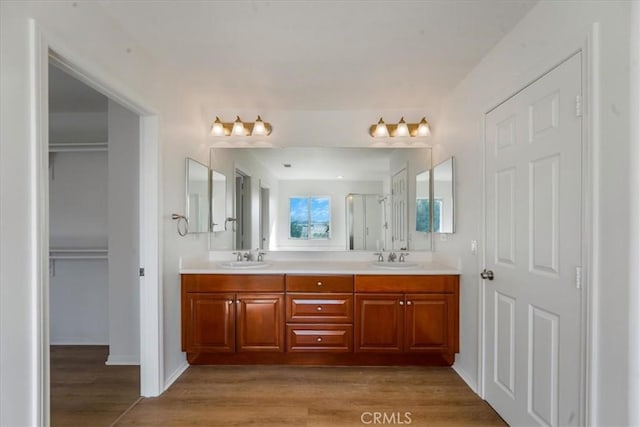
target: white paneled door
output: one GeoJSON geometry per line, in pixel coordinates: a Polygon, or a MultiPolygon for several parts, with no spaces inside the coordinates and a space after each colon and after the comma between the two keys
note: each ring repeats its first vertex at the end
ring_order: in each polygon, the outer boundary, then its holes
{"type": "Polygon", "coordinates": [[[486,270],[483,275],[485,279],[485,337],[484,382],[485,398],[510,425],[566,426],[579,424],[580,402],[581,337],[580,307],[582,169],[581,54],[576,54],[487,114],[485,133],[486,179],[486,270]]]}

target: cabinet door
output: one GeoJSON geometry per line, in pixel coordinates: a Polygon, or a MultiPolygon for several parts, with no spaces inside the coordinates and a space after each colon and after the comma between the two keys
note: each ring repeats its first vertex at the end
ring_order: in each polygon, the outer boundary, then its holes
{"type": "Polygon", "coordinates": [[[407,294],[405,302],[406,312],[405,345],[405,352],[434,351],[451,352],[454,340],[455,312],[452,302],[453,295],[447,294],[407,294]]]}
{"type": "Polygon", "coordinates": [[[188,320],[186,330],[186,352],[235,352],[235,320],[234,294],[218,293],[187,293],[188,320]]]}
{"type": "Polygon", "coordinates": [[[237,351],[271,351],[284,352],[284,294],[237,294],[237,351]]]}
{"type": "Polygon", "coordinates": [[[356,294],[355,348],[359,352],[403,352],[404,299],[402,294],[356,294]]]}

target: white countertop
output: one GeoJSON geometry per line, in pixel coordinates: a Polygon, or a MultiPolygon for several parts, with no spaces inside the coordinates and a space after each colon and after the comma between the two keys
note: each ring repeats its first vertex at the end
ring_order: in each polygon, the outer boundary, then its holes
{"type": "Polygon", "coordinates": [[[253,268],[227,268],[222,265],[226,261],[203,258],[183,260],[180,269],[180,274],[348,274],[371,275],[457,275],[461,274],[459,270],[431,261],[417,262],[415,268],[405,268],[399,269],[374,267],[370,261],[338,261],[332,260],[314,261],[288,260],[266,261],[264,266],[253,268]]]}

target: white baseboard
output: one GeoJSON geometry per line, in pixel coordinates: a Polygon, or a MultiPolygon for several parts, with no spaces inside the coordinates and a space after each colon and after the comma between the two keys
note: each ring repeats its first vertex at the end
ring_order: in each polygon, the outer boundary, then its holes
{"type": "Polygon", "coordinates": [[[109,355],[105,365],[140,365],[140,360],[139,356],[131,355],[109,355]]]}
{"type": "Polygon", "coordinates": [[[478,394],[478,390],[476,381],[471,378],[474,378],[463,369],[456,364],[454,364],[453,367],[454,370],[463,380],[471,389],[474,393],[478,394]]]}
{"type": "Polygon", "coordinates": [[[166,379],[163,392],[167,390],[188,368],[189,367],[189,363],[185,360],[181,365],[177,367],[171,375],[166,379]]]}

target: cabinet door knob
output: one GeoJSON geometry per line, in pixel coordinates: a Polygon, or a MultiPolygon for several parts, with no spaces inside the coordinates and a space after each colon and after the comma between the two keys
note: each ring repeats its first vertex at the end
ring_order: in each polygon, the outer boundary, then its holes
{"type": "Polygon", "coordinates": [[[404,305],[404,301],[399,301],[399,305],[404,305]]]}
{"type": "Polygon", "coordinates": [[[412,303],[412,301],[407,301],[407,305],[411,305],[412,303]]]}
{"type": "Polygon", "coordinates": [[[317,306],[316,309],[318,311],[322,311],[322,306],[317,306]]]}
{"type": "Polygon", "coordinates": [[[322,337],[317,337],[316,340],[318,342],[322,342],[322,337]]]}
{"type": "Polygon", "coordinates": [[[240,300],[236,300],[236,304],[240,304],[240,300]]]}
{"type": "Polygon", "coordinates": [[[228,304],[232,304],[233,302],[233,300],[228,300],[228,304]]]}
{"type": "Polygon", "coordinates": [[[317,284],[317,286],[321,286],[324,284],[320,281],[318,281],[317,284]]]}

